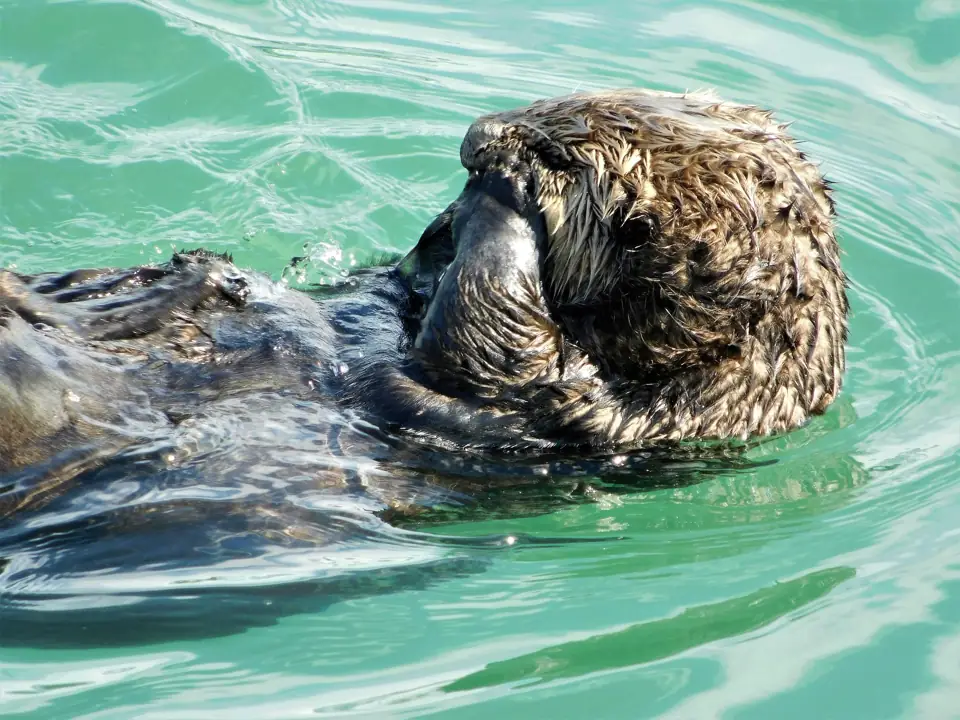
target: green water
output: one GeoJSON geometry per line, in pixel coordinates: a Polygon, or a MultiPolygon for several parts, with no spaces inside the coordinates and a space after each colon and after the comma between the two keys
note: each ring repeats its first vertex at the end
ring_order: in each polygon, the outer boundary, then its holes
{"type": "Polygon", "coordinates": [[[216,639],[76,650],[4,646],[0,626],[0,716],[39,718],[291,718],[307,716],[489,718],[960,718],[960,6],[950,0],[742,2],[507,2],[433,4],[395,0],[151,0],[144,2],[0,0],[0,265],[27,271],[160,261],[175,247],[202,245],[232,252],[238,264],[279,275],[295,254],[310,259],[291,283],[327,281],[378,251],[405,251],[463,184],[456,151],[466,126],[481,113],[579,89],[637,85],[672,90],[715,87],[724,97],[776,107],[836,183],[853,312],[846,391],[824,418],[753,453],[779,462],[684,488],[614,497],[529,518],[481,520],[441,528],[447,534],[610,538],[608,542],[488,551],[486,569],[396,592],[363,596],[216,639]]]}

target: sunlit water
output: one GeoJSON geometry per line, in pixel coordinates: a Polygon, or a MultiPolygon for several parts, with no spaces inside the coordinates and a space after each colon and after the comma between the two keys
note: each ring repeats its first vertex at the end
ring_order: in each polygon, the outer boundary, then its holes
{"type": "MultiPolygon", "coordinates": [[[[673,90],[712,87],[727,98],[774,107],[836,183],[853,309],[845,391],[825,417],[751,452],[760,465],[714,475],[682,488],[603,495],[536,514],[489,513],[391,535],[374,528],[331,555],[293,544],[218,575],[255,592],[304,579],[325,579],[310,590],[263,595],[260,610],[221,592],[189,562],[131,574],[71,573],[52,553],[33,555],[57,570],[18,615],[10,610],[16,588],[0,590],[0,715],[45,718],[288,718],[304,716],[882,718],[960,718],[960,59],[960,7],[950,0],[777,3],[464,3],[157,0],[125,3],[0,0],[0,265],[30,271],[162,261],[175,248],[201,246],[232,252],[237,263],[300,284],[328,282],[379,252],[405,251],[463,184],[456,151],[466,126],[481,113],[576,90],[633,85],[673,90]],[[207,584],[186,608],[205,608],[211,637],[179,632],[165,642],[157,619],[176,615],[176,608],[148,604],[138,620],[136,597],[184,582],[207,584]],[[76,607],[112,612],[161,631],[125,644],[58,622],[76,607]]],[[[237,433],[221,442],[271,443],[271,425],[245,421],[238,410],[237,433]]]]}

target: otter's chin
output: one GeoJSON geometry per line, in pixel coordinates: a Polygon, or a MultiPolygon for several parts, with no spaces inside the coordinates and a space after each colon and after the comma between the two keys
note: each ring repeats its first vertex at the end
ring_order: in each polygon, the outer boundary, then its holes
{"type": "Polygon", "coordinates": [[[531,190],[532,182],[523,170],[496,169],[472,174],[461,196],[428,229],[402,266],[415,274],[413,285],[418,287],[427,304],[413,346],[413,356],[434,386],[452,395],[490,397],[502,394],[506,389],[552,373],[557,366],[560,338],[558,329],[549,316],[542,292],[541,274],[546,236],[545,224],[531,190]]]}

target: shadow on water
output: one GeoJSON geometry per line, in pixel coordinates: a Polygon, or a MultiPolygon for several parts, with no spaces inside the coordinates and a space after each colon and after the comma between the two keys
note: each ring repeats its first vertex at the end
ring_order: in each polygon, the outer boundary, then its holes
{"type": "Polygon", "coordinates": [[[688,608],[674,617],[634,624],[622,630],[545,648],[529,654],[489,664],[482,670],[460,678],[441,689],[446,692],[463,692],[501,684],[526,681],[535,684],[653,662],[699,646],[759,630],[791,612],[822,598],[841,584],[856,576],[855,569],[847,567],[836,567],[819,571],[738,597],[714,603],[688,608]]]}

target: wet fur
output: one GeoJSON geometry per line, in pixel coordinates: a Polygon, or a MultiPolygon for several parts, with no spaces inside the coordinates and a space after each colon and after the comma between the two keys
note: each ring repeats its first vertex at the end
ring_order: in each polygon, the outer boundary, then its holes
{"type": "MultiPolygon", "coordinates": [[[[521,390],[534,418],[534,434],[595,445],[631,445],[660,440],[745,437],[788,431],[825,410],[841,391],[848,302],[835,234],[834,207],[828,183],[769,112],[722,102],[711,95],[623,91],[568,96],[481,118],[469,129],[461,148],[461,163],[474,174],[496,166],[508,173],[519,166],[531,169],[550,241],[545,260],[543,293],[555,325],[567,340],[566,369],[549,383],[531,383],[521,390]]],[[[434,246],[452,242],[441,215],[428,243],[434,246]]]]}

